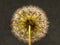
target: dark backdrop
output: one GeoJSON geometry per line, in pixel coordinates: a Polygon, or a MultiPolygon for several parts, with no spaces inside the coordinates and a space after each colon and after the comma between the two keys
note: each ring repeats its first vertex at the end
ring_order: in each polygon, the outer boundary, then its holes
{"type": "Polygon", "coordinates": [[[13,14],[15,10],[23,6],[28,5],[34,5],[42,8],[46,13],[50,23],[49,26],[50,24],[49,29],[49,30],[46,36],[47,37],[45,37],[38,41],[32,44],[35,45],[60,45],[60,0],[0,0],[0,45],[26,45],[28,44],[21,42],[23,41],[19,41],[16,37],[15,39],[14,35],[11,34],[11,27],[9,26],[11,23],[11,19],[13,14]]]}

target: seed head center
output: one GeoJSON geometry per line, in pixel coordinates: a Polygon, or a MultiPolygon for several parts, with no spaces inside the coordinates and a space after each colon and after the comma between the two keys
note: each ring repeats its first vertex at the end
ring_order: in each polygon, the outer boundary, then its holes
{"type": "Polygon", "coordinates": [[[35,24],[33,20],[27,20],[25,23],[27,27],[30,25],[32,29],[33,28],[35,27],[35,24]]]}

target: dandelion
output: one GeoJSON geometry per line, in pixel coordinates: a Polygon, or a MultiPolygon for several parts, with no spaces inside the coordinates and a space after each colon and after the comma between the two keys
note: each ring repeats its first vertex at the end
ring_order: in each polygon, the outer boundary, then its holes
{"type": "Polygon", "coordinates": [[[33,6],[25,6],[23,7],[18,9],[14,14],[12,20],[12,25],[11,23],[12,27],[12,33],[20,40],[25,41],[23,42],[28,42],[29,44],[30,45],[32,45],[30,44],[34,42],[37,41],[45,36],[48,30],[48,20],[46,15],[44,11],[40,8],[33,6]]]}

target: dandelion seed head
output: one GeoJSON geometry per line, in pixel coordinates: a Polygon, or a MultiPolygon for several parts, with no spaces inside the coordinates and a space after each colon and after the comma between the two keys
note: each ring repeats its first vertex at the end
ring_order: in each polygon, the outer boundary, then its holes
{"type": "Polygon", "coordinates": [[[17,10],[14,14],[12,20],[12,33],[20,40],[25,41],[23,42],[28,42],[28,25],[32,26],[31,27],[31,31],[32,37],[31,35],[32,42],[38,41],[39,40],[44,37],[45,37],[46,34],[48,30],[48,22],[49,24],[48,19],[45,13],[41,8],[34,6],[24,6],[24,7],[17,9],[17,10]]]}

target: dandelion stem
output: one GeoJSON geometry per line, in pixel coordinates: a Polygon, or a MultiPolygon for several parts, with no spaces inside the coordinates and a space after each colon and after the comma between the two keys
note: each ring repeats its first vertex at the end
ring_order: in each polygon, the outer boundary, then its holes
{"type": "Polygon", "coordinates": [[[31,27],[30,24],[28,29],[29,31],[29,36],[28,34],[29,40],[28,44],[31,45],[31,27]]]}

